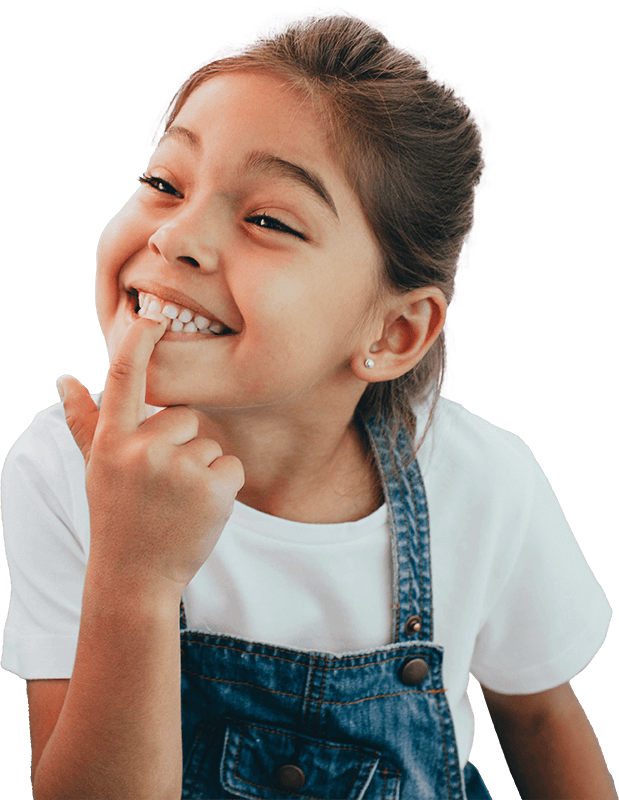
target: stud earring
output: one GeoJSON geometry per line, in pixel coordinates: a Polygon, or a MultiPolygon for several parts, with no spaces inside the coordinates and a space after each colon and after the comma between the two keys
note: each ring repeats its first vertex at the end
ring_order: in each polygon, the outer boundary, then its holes
{"type": "Polygon", "coordinates": [[[373,368],[375,365],[373,360],[368,358],[368,359],[365,360],[364,365],[369,369],[373,368]]]}

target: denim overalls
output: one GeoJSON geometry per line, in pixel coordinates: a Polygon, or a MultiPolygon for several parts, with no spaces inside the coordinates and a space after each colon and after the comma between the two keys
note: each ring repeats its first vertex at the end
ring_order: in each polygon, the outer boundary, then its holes
{"type": "Polygon", "coordinates": [[[411,459],[410,436],[402,429],[392,457],[388,432],[373,420],[365,423],[383,484],[391,527],[393,588],[392,643],[374,650],[343,655],[305,651],[186,629],[184,608],[181,603],[183,798],[221,800],[225,798],[335,800],[491,800],[478,772],[470,762],[460,770],[453,723],[442,680],[443,647],[434,643],[429,523],[425,492],[417,461],[411,459]]]}

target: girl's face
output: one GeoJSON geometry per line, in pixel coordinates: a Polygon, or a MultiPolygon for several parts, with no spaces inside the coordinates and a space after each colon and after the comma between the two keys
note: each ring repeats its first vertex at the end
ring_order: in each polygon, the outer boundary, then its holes
{"type": "Polygon", "coordinates": [[[136,316],[137,292],[145,292],[227,326],[221,334],[167,332],[156,346],[148,369],[147,402],[159,406],[179,404],[225,408],[321,403],[350,382],[360,385],[348,365],[352,356],[367,349],[368,327],[380,273],[380,252],[356,196],[330,154],[317,114],[283,80],[271,75],[240,73],[212,77],[192,93],[152,156],[140,188],[104,230],[98,247],[97,310],[111,357],[136,316]]]}

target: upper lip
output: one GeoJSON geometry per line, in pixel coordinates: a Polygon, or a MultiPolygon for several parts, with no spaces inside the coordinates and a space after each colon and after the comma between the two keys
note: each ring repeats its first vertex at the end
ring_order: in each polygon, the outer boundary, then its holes
{"type": "Polygon", "coordinates": [[[227,327],[230,327],[215,314],[178,289],[174,289],[152,281],[145,281],[132,284],[128,289],[135,292],[151,294],[155,295],[161,299],[170,301],[181,306],[189,309],[213,322],[219,322],[227,327]]]}

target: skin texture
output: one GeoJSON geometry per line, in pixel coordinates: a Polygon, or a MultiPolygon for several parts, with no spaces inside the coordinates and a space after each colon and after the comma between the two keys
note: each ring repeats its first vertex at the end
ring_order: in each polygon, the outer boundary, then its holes
{"type": "Polygon", "coordinates": [[[617,794],[594,732],[569,682],[544,692],[526,695],[507,695],[494,692],[486,687],[482,688],[498,737],[512,775],[522,798],[533,800],[616,800],[617,794]]]}

